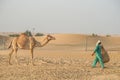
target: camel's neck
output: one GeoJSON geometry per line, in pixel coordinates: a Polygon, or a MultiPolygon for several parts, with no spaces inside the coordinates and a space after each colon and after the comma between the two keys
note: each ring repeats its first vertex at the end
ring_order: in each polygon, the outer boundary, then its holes
{"type": "Polygon", "coordinates": [[[46,37],[41,44],[41,47],[45,46],[50,40],[49,41],[46,37]]]}

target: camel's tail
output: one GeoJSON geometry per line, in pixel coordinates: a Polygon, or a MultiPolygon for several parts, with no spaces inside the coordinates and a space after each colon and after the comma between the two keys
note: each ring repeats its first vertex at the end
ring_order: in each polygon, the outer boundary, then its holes
{"type": "Polygon", "coordinates": [[[11,41],[8,47],[7,48],[7,49],[11,48],[12,42],[13,41],[11,41]]]}

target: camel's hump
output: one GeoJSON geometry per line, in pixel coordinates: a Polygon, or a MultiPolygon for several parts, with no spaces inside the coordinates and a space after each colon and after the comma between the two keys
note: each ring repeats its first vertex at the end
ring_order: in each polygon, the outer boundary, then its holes
{"type": "Polygon", "coordinates": [[[17,43],[22,47],[24,47],[29,44],[29,38],[25,33],[21,33],[19,37],[17,39],[17,43]]]}

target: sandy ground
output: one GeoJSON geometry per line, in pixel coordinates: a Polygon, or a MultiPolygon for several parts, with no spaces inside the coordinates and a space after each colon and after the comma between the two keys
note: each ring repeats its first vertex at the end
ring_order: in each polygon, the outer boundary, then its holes
{"type": "MultiPolygon", "coordinates": [[[[12,65],[9,65],[8,62],[10,49],[8,50],[0,50],[0,80],[120,80],[120,51],[117,50],[120,50],[120,37],[93,37],[84,35],[58,34],[53,36],[57,37],[55,41],[51,41],[49,44],[44,47],[40,48],[35,48],[34,53],[34,62],[36,65],[34,66],[28,63],[30,60],[30,51],[26,50],[19,50],[18,53],[18,59],[19,65],[16,64],[14,57],[14,54],[12,57],[12,65]],[[95,44],[98,39],[100,39],[103,43],[106,49],[109,50],[108,52],[110,56],[110,62],[106,63],[105,66],[106,68],[103,70],[102,71],[99,62],[96,66],[96,68],[91,68],[91,65],[94,59],[94,56],[91,56],[92,50],[94,49],[95,45],[95,44]],[[89,51],[84,51],[87,50],[89,51]]],[[[37,40],[41,41],[41,38],[38,37],[37,40]]],[[[2,46],[2,45],[0,46],[1,48],[2,46]]]]}
{"type": "Polygon", "coordinates": [[[111,59],[110,62],[106,63],[105,66],[106,68],[103,70],[102,71],[99,64],[96,65],[96,68],[91,68],[91,65],[94,59],[93,55],[92,57],[91,54],[93,52],[89,51],[80,51],[80,50],[76,48],[76,49],[68,47],[60,48],[59,49],[54,47],[53,48],[47,47],[43,47],[45,48],[36,48],[34,54],[34,61],[36,65],[34,66],[30,64],[28,64],[29,58],[30,60],[30,55],[28,50],[19,50],[18,53],[18,60],[20,64],[18,65],[16,64],[14,60],[14,56],[13,55],[12,64],[14,65],[9,65],[8,63],[8,59],[9,55],[7,54],[11,51],[9,50],[1,50],[0,53],[0,80],[120,80],[120,53],[119,51],[115,51],[109,52],[110,58],[111,59]]]}

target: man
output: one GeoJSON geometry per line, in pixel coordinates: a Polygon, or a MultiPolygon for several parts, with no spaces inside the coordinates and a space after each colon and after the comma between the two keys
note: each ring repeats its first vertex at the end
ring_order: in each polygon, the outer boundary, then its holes
{"type": "Polygon", "coordinates": [[[101,68],[104,69],[104,64],[102,59],[101,48],[101,44],[102,44],[100,40],[98,40],[96,44],[96,46],[94,52],[92,53],[92,57],[95,53],[96,56],[93,62],[92,67],[95,67],[97,62],[100,62],[101,68]]]}

